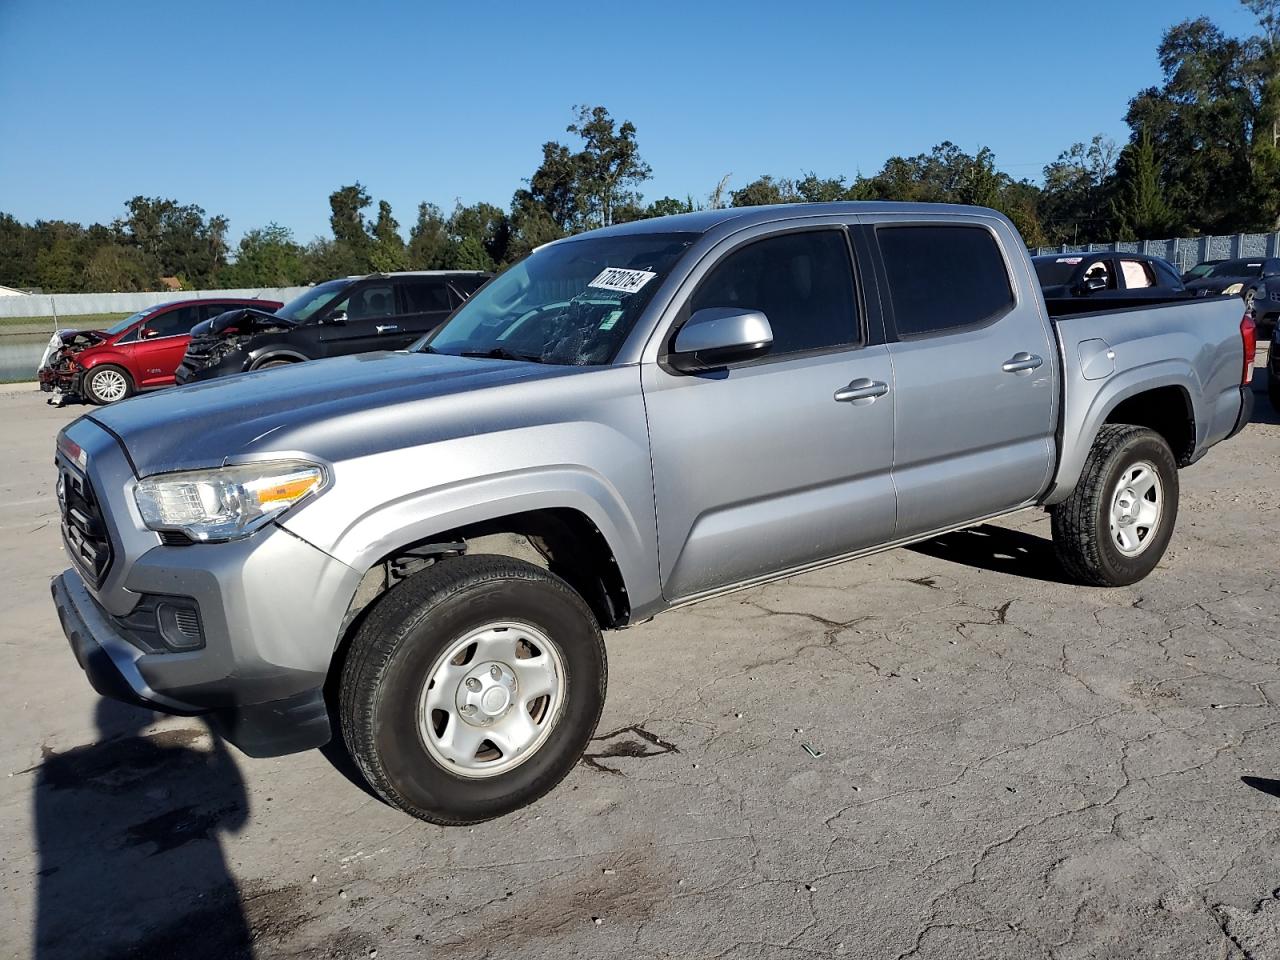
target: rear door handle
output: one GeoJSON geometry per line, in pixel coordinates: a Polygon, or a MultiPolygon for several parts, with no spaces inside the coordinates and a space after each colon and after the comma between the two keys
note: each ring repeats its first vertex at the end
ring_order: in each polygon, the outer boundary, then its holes
{"type": "Polygon", "coordinates": [[[852,381],[845,387],[835,392],[834,400],[838,402],[848,402],[858,405],[865,405],[871,403],[888,392],[889,388],[886,383],[865,378],[859,378],[852,381]]]}
{"type": "Polygon", "coordinates": [[[1002,370],[1007,373],[1022,374],[1028,373],[1042,365],[1043,359],[1039,356],[1024,352],[1019,352],[1002,364],[1002,370]]]}
{"type": "Polygon", "coordinates": [[[380,334],[399,331],[400,327],[396,324],[386,324],[382,325],[377,325],[375,328],[378,334],[380,334]]]}

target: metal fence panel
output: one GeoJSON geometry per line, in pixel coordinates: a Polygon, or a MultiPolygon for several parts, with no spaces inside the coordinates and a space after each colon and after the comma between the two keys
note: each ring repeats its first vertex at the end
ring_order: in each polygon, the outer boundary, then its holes
{"type": "Polygon", "coordinates": [[[1036,247],[1032,253],[1041,254],[1120,251],[1125,252],[1139,252],[1162,257],[1170,261],[1179,272],[1184,272],[1202,261],[1213,259],[1230,259],[1240,257],[1280,256],[1280,233],[1190,237],[1167,239],[1102,243],[1036,247]]]}

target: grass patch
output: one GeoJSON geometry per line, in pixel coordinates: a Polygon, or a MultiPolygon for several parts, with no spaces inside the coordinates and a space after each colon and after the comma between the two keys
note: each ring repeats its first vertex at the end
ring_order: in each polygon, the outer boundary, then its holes
{"type": "MultiPolygon", "coordinates": [[[[58,315],[56,322],[56,328],[101,329],[132,314],[125,312],[78,315],[58,315]]],[[[0,317],[0,328],[19,327],[27,327],[43,329],[51,333],[55,328],[54,317],[0,317]]]]}

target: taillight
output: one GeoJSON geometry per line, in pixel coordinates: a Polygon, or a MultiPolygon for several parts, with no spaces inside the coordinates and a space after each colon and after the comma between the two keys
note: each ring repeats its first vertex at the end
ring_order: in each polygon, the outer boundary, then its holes
{"type": "Polygon", "coordinates": [[[1244,357],[1242,376],[1242,386],[1251,384],[1256,354],[1256,325],[1251,313],[1246,313],[1243,317],[1240,324],[1240,333],[1242,341],[1244,357]]]}

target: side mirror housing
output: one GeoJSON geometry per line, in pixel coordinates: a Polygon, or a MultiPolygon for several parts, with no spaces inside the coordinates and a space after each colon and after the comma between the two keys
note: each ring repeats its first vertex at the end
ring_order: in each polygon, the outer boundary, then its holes
{"type": "Polygon", "coordinates": [[[1083,281],[1082,286],[1083,292],[1090,293],[1106,289],[1107,285],[1107,281],[1101,277],[1091,277],[1083,281]]]}
{"type": "Polygon", "coordinates": [[[684,373],[694,373],[720,368],[729,363],[762,355],[771,347],[773,340],[770,324],[763,312],[738,308],[707,308],[695,312],[677,334],[672,350],[667,359],[672,368],[684,373]]]}
{"type": "Polygon", "coordinates": [[[346,325],[348,318],[347,311],[340,311],[325,319],[324,324],[341,326],[346,325]]]}

